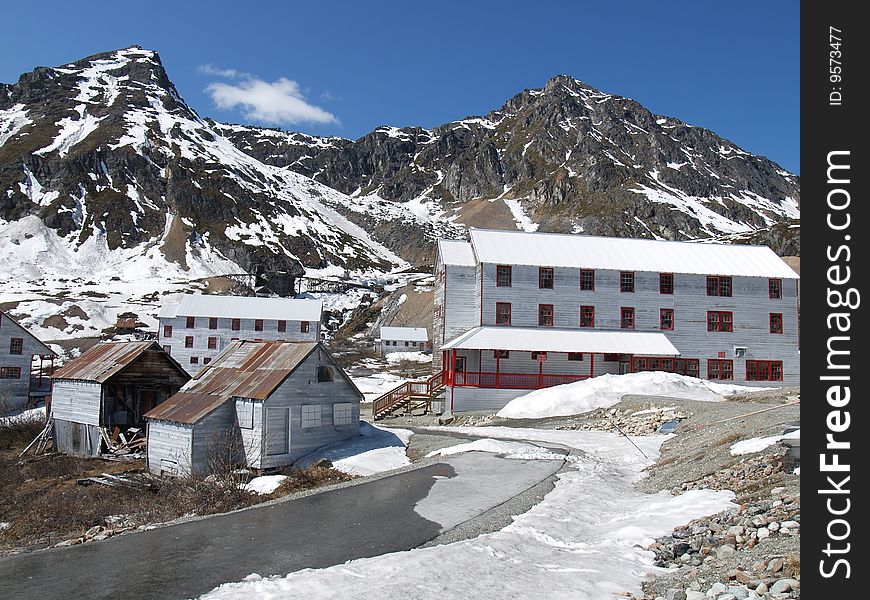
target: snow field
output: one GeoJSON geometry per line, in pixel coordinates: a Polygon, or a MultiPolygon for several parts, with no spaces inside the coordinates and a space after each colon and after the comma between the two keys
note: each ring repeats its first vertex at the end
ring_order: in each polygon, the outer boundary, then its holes
{"type": "Polygon", "coordinates": [[[743,455],[760,452],[766,448],[778,443],[783,440],[788,439],[800,439],[800,429],[783,435],[764,437],[751,438],[737,442],[731,445],[729,453],[733,456],[743,455]]]}
{"type": "Polygon", "coordinates": [[[405,452],[412,432],[408,430],[377,427],[365,422],[360,422],[360,435],[352,439],[328,445],[298,460],[294,466],[304,468],[322,459],[330,459],[335,469],[349,474],[363,476],[399,468],[411,464],[405,452]]]}
{"type": "Polygon", "coordinates": [[[448,447],[428,453],[426,457],[444,456],[473,451],[488,452],[501,455],[507,459],[530,460],[563,460],[564,455],[527,443],[501,441],[488,438],[448,447]]]}
{"type": "Polygon", "coordinates": [[[760,388],[716,383],[673,373],[657,372],[642,372],[619,375],[607,374],[576,382],[533,391],[509,402],[497,415],[504,418],[539,418],[580,414],[616,404],[626,394],[661,396],[706,401],[722,401],[724,395],[744,393],[768,388],[760,388]]]}

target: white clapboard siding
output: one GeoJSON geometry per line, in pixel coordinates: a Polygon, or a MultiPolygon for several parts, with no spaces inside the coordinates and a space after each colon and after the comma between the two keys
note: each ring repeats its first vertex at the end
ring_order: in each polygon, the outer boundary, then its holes
{"type": "Polygon", "coordinates": [[[263,331],[255,331],[255,319],[240,319],[240,330],[231,329],[231,318],[218,318],[218,325],[216,329],[209,329],[209,318],[196,316],[193,328],[186,328],[187,320],[186,315],[172,318],[161,317],[158,332],[158,340],[161,345],[168,348],[171,355],[193,376],[205,365],[205,358],[214,359],[233,339],[252,340],[318,341],[320,337],[320,321],[309,321],[309,332],[301,332],[301,321],[286,321],[286,332],[278,332],[278,320],[263,320],[263,331]],[[193,348],[185,348],[185,339],[188,335],[193,337],[193,348]],[[210,336],[216,338],[216,348],[212,349],[207,348],[210,336]],[[165,325],[172,326],[172,335],[168,338],[164,336],[165,325]],[[198,364],[190,364],[191,357],[198,357],[198,364]]]}
{"type": "Polygon", "coordinates": [[[102,387],[100,383],[75,380],[53,380],[51,411],[52,419],[94,425],[101,425],[100,412],[102,392],[102,387]]]}
{"type": "Polygon", "coordinates": [[[191,462],[194,473],[208,473],[212,460],[216,460],[218,465],[237,464],[241,459],[241,439],[239,430],[235,426],[235,406],[231,400],[227,400],[224,404],[197,421],[192,431],[192,439],[191,462]]]}
{"type": "Polygon", "coordinates": [[[0,315],[0,366],[19,370],[20,378],[0,379],[0,405],[16,408],[29,402],[31,366],[33,356],[45,353],[46,349],[43,344],[4,313],[0,315]],[[11,342],[13,338],[22,340],[22,350],[20,354],[11,354],[11,342]]]}
{"type": "Polygon", "coordinates": [[[436,264],[436,279],[434,295],[436,306],[442,306],[443,315],[436,314],[433,321],[433,358],[436,371],[440,368],[441,362],[440,347],[447,341],[480,324],[479,283],[479,275],[475,266],[446,265],[436,264]]]}
{"type": "Polygon", "coordinates": [[[193,426],[168,421],[152,420],[148,421],[147,444],[147,455],[148,467],[151,472],[159,474],[164,473],[168,474],[185,475],[191,474],[192,456],[193,426]]]}

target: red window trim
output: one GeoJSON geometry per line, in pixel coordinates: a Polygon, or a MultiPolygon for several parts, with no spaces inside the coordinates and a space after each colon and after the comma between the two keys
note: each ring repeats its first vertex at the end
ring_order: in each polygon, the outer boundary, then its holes
{"type": "Polygon", "coordinates": [[[674,293],[674,273],[659,273],[660,282],[659,283],[660,290],[659,291],[660,294],[673,295],[674,293]],[[663,291],[667,288],[663,284],[663,277],[670,277],[670,283],[669,285],[670,291],[663,291]]]}
{"type": "Polygon", "coordinates": [[[214,330],[218,328],[218,324],[219,322],[217,317],[209,317],[209,329],[214,330]]]}
{"type": "Polygon", "coordinates": [[[208,337],[208,341],[207,346],[208,349],[217,349],[217,337],[208,337]]]}
{"type": "Polygon", "coordinates": [[[783,334],[783,328],[784,330],[783,321],[783,317],[782,313],[770,313],[770,317],[769,321],[771,334],[783,334]],[[778,316],[778,331],[774,329],[774,318],[778,316]]]}
{"type": "Polygon", "coordinates": [[[783,381],[783,368],[782,361],[772,360],[746,360],[746,381],[783,381]],[[774,370],[774,366],[778,366],[779,378],[773,378],[774,370]],[[767,374],[767,378],[759,378],[757,375],[763,371],[767,374]],[[754,367],[754,377],[749,377],[752,373],[751,368],[754,367]]]}
{"type": "Polygon", "coordinates": [[[258,331],[260,332],[264,330],[264,320],[262,319],[255,319],[254,324],[254,331],[258,331]]]}
{"type": "Polygon", "coordinates": [[[707,380],[725,381],[734,379],[733,360],[729,359],[708,359],[707,372],[707,380]],[[717,367],[717,371],[719,376],[714,378],[711,374],[711,367],[715,364],[717,367]],[[725,370],[730,376],[726,377],[722,377],[723,371],[722,367],[726,365],[729,367],[725,370]]]}
{"type": "Polygon", "coordinates": [[[496,287],[512,287],[512,265],[496,265],[496,287]],[[507,269],[507,275],[508,277],[507,284],[501,284],[499,281],[499,269],[507,269]]]}
{"type": "Polygon", "coordinates": [[[194,336],[185,336],[185,342],[184,340],[185,348],[193,348],[194,346],[194,336]]]}
{"type": "Polygon", "coordinates": [[[510,355],[510,351],[506,350],[494,350],[493,353],[493,358],[496,359],[509,359],[510,355]]]}
{"type": "Polygon", "coordinates": [[[512,317],[511,303],[505,302],[497,302],[496,306],[495,325],[507,326],[511,325],[512,317]],[[502,306],[508,306],[507,315],[508,319],[506,323],[499,323],[499,315],[500,313],[499,308],[502,306]]]}
{"type": "Polygon", "coordinates": [[[186,319],[186,327],[184,327],[188,329],[192,328],[195,328],[195,324],[196,318],[193,316],[187,316],[186,319]]]}
{"type": "Polygon", "coordinates": [[[636,329],[635,307],[620,307],[620,329],[636,329]],[[625,311],[631,311],[631,326],[625,326],[625,311]]]}
{"type": "Polygon", "coordinates": [[[595,291],[595,269],[580,269],[580,291],[595,291]],[[584,273],[591,273],[591,287],[587,289],[583,287],[583,277],[584,273]]]}
{"type": "Polygon", "coordinates": [[[280,332],[286,332],[286,320],[278,320],[277,323],[277,331],[280,332]]]}
{"type": "Polygon", "coordinates": [[[660,329],[664,331],[673,331],[675,327],[675,310],[671,308],[661,308],[660,311],[660,329]],[[666,312],[670,312],[670,327],[665,327],[664,316],[666,312]]]}
{"type": "Polygon", "coordinates": [[[733,313],[730,311],[707,311],[707,332],[733,332],[733,313]],[[728,317],[728,329],[724,328],[726,323],[726,322],[723,318],[726,314],[728,317]],[[711,321],[711,316],[716,315],[716,319],[711,321]]]}
{"type": "Polygon", "coordinates": [[[733,297],[733,276],[708,275],[706,279],[706,296],[733,297]],[[728,294],[723,294],[723,282],[728,280],[728,294]],[[715,294],[710,292],[715,288],[715,294]],[[715,282],[715,285],[710,285],[715,282]]]}
{"type": "Polygon", "coordinates": [[[539,267],[539,289],[554,289],[554,283],[555,273],[554,268],[550,267],[539,267]],[[550,286],[543,286],[543,276],[545,272],[549,272],[550,278],[550,286]]]}
{"type": "Polygon", "coordinates": [[[554,306],[553,304],[538,304],[538,327],[550,327],[554,326],[555,319],[554,306]],[[550,323],[546,324],[542,323],[542,309],[549,306],[550,314],[550,323]]]}
{"type": "Polygon", "coordinates": [[[310,330],[310,322],[308,321],[301,321],[300,324],[300,332],[303,333],[308,333],[310,330]]]}
{"type": "Polygon", "coordinates": [[[166,338],[171,338],[172,336],[173,331],[173,327],[170,325],[164,325],[163,328],[163,337],[166,338]]]}
{"type": "Polygon", "coordinates": [[[769,299],[782,299],[782,279],[778,278],[769,278],[769,299]],[[774,283],[776,283],[778,287],[778,291],[777,295],[774,295],[774,283]]]}
{"type": "Polygon", "coordinates": [[[636,280],[635,279],[635,271],[620,271],[620,293],[634,293],[635,291],[636,280]],[[629,275],[631,276],[631,290],[624,289],[623,282],[623,278],[629,275]]]}
{"type": "Polygon", "coordinates": [[[595,328],[595,309],[594,305],[581,305],[580,308],[580,327],[587,328],[595,328]],[[583,325],[583,319],[584,309],[589,309],[591,312],[591,324],[587,325],[583,325]]]}
{"type": "Polygon", "coordinates": [[[241,319],[231,319],[231,330],[236,331],[240,331],[241,325],[241,319]]]}

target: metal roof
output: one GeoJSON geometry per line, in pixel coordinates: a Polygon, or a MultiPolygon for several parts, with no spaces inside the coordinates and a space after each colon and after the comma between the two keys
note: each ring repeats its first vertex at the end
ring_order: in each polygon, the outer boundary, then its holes
{"type": "Polygon", "coordinates": [[[428,332],[426,328],[412,327],[380,327],[380,340],[398,340],[419,341],[428,342],[428,332]]]}
{"type": "Polygon", "coordinates": [[[465,266],[475,266],[476,262],[473,249],[471,244],[464,241],[438,239],[438,250],[442,264],[448,265],[465,266]]]}
{"type": "Polygon", "coordinates": [[[615,331],[542,328],[504,327],[485,326],[472,329],[443,345],[442,350],[463,349],[569,352],[620,353],[660,356],[677,356],[681,354],[664,334],[656,332],[615,331]]]}
{"type": "Polygon", "coordinates": [[[313,299],[264,298],[256,297],[228,296],[193,294],[175,294],[166,297],[158,315],[162,318],[174,318],[178,316],[236,318],[302,321],[320,321],[322,310],[322,300],[313,299]]]}
{"type": "Polygon", "coordinates": [[[474,252],[479,263],[601,269],[636,271],[769,277],[795,279],[800,278],[779,256],[766,246],[758,246],[624,238],[599,237],[576,234],[535,233],[471,229],[470,237],[474,252]]]}
{"type": "MultiPolygon", "coordinates": [[[[233,342],[179,391],[166,401],[145,414],[146,418],[166,420],[183,423],[193,423],[217,408],[229,399],[236,397],[265,401],[316,348],[328,353],[325,347],[318,342],[252,341],[238,340],[233,342]]],[[[346,379],[353,386],[351,378],[346,379]]]]}
{"type": "Polygon", "coordinates": [[[130,341],[126,342],[102,342],[93,346],[76,358],[68,362],[52,375],[52,379],[67,379],[98,382],[102,384],[134,361],[145,352],[151,350],[165,354],[181,373],[186,373],[155,341],[130,341]]]}

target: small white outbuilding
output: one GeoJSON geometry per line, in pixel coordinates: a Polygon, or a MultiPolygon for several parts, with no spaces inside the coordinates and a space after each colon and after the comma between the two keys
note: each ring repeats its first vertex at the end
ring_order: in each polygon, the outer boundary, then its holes
{"type": "Polygon", "coordinates": [[[431,349],[427,329],[423,327],[381,327],[380,332],[380,350],[382,354],[386,354],[394,352],[421,352],[431,349]]]}

